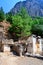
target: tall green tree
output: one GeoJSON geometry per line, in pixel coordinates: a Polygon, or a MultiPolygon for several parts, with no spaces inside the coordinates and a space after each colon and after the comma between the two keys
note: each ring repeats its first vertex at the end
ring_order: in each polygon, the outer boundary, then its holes
{"type": "Polygon", "coordinates": [[[6,13],[6,19],[11,25],[12,23],[12,13],[10,12],[8,13],[6,13]]]}
{"type": "Polygon", "coordinates": [[[28,17],[28,13],[25,7],[21,7],[21,8],[18,14],[23,18],[23,19],[28,17]]]}
{"type": "Polygon", "coordinates": [[[2,7],[0,9],[0,22],[1,22],[5,19],[5,15],[2,7]]]}
{"type": "Polygon", "coordinates": [[[15,15],[13,16],[12,17],[12,21],[13,21],[10,28],[9,29],[10,33],[15,33],[15,35],[19,37],[20,35],[21,37],[21,31],[23,28],[23,24],[22,26],[23,21],[21,17],[22,16],[15,15]]]}
{"type": "Polygon", "coordinates": [[[30,32],[31,28],[31,25],[32,19],[28,14],[25,8],[21,9],[19,13],[18,13],[13,16],[12,17],[12,22],[11,26],[9,30],[16,33],[16,36],[27,36],[31,35],[31,30],[30,32]]]}

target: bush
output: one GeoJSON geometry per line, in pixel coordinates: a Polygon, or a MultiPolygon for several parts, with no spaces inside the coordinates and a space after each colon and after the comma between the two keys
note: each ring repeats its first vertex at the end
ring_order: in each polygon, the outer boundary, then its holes
{"type": "Polygon", "coordinates": [[[37,25],[39,24],[35,25],[34,25],[31,30],[33,34],[34,34],[38,36],[42,36],[43,38],[43,25],[37,25]]]}

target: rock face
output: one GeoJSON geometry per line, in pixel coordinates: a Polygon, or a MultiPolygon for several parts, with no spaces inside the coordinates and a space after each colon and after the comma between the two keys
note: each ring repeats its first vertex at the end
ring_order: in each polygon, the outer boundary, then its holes
{"type": "Polygon", "coordinates": [[[16,4],[11,10],[12,14],[14,14],[18,12],[20,12],[18,11],[22,8],[20,7],[25,7],[27,10],[29,15],[32,16],[43,16],[43,0],[27,0],[25,1],[21,1],[16,4]]]}
{"type": "MultiPolygon", "coordinates": [[[[10,23],[5,21],[1,22],[0,23],[0,32],[4,33],[3,34],[4,38],[8,38],[8,28],[10,27],[10,23]]],[[[1,34],[0,33],[0,35],[1,35],[1,34]]]]}

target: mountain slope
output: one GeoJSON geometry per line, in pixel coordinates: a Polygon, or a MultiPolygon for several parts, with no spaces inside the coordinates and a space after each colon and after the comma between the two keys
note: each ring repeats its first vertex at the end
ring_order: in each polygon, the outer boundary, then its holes
{"type": "Polygon", "coordinates": [[[20,11],[21,7],[25,7],[27,10],[30,16],[43,16],[43,0],[27,0],[25,1],[21,1],[17,3],[16,4],[11,10],[12,13],[14,14],[18,12],[19,12],[19,9],[20,11]]]}

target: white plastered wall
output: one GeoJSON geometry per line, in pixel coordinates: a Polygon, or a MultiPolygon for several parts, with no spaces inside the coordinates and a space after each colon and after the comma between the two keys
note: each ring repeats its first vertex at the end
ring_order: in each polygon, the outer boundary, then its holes
{"type": "Polygon", "coordinates": [[[4,45],[4,52],[10,52],[10,46],[6,45],[4,45]]]}
{"type": "Polygon", "coordinates": [[[32,37],[33,41],[33,54],[35,54],[37,49],[36,46],[36,37],[32,37]]]}

